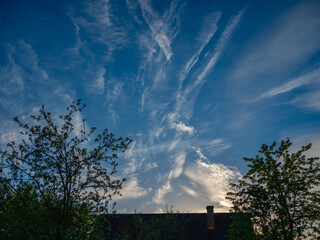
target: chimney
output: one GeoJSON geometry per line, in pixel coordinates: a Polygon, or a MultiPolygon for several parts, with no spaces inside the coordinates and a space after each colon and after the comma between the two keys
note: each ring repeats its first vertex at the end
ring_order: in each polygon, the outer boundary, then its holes
{"type": "Polygon", "coordinates": [[[206,207],[207,211],[207,229],[211,230],[214,229],[215,229],[215,223],[214,210],[214,206],[208,206],[206,207]]]}

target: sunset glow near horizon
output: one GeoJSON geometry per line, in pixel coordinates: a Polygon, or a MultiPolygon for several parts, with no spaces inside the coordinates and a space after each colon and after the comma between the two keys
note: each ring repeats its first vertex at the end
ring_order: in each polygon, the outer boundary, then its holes
{"type": "Polygon", "coordinates": [[[19,141],[19,131],[11,118],[17,116],[24,119],[37,112],[43,103],[50,112],[60,115],[71,101],[81,98],[88,108],[74,120],[80,122],[84,118],[99,130],[107,128],[117,136],[130,137],[133,141],[125,154],[119,156],[117,177],[127,179],[121,191],[123,197],[115,197],[117,211],[121,213],[138,212],[164,212],[166,204],[181,212],[205,212],[205,205],[214,205],[216,212],[228,211],[230,204],[225,198],[230,183],[238,180],[248,170],[242,157],[254,157],[263,143],[268,144],[290,137],[293,142],[292,150],[311,142],[313,147],[309,154],[313,156],[320,156],[320,1],[262,1],[140,0],[42,1],[2,0],[0,4],[0,142],[2,147],[10,141],[19,141]]]}

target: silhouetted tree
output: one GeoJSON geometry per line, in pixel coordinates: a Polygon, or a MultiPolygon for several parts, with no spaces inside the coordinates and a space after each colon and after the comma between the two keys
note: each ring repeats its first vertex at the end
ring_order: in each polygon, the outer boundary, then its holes
{"type": "Polygon", "coordinates": [[[320,195],[319,187],[320,183],[320,162],[318,157],[308,158],[303,154],[311,148],[311,144],[304,146],[295,153],[289,153],[289,148],[292,144],[288,138],[286,141],[282,141],[278,149],[275,142],[270,146],[263,144],[256,158],[244,158],[245,162],[249,162],[249,170],[239,182],[230,185],[237,191],[228,193],[227,199],[231,200],[233,204],[232,210],[235,214],[235,220],[229,232],[229,239],[277,239],[286,240],[312,238],[319,239],[320,207],[319,199],[320,195]]]}
{"type": "MultiPolygon", "coordinates": [[[[11,142],[7,144],[7,148],[0,151],[1,160],[0,177],[0,187],[7,189],[7,194],[2,194],[0,211],[2,222],[7,222],[4,217],[10,218],[5,209],[9,207],[14,213],[20,215],[18,207],[28,209],[31,215],[41,215],[44,222],[41,227],[45,228],[48,239],[90,239],[95,230],[93,223],[97,216],[108,211],[108,205],[114,194],[119,194],[124,179],[113,178],[112,174],[116,173],[117,161],[117,152],[124,152],[130,143],[130,139],[117,138],[106,129],[99,134],[95,134],[96,129],[87,127],[86,120],[82,120],[80,125],[74,121],[75,114],[80,114],[85,106],[81,104],[81,100],[76,100],[67,109],[67,113],[58,117],[52,117],[50,112],[46,111],[43,105],[37,116],[31,116],[34,124],[23,123],[17,116],[14,120],[22,130],[20,143],[11,142]],[[51,229],[43,226],[47,224],[51,225],[51,229]]],[[[26,222],[20,224],[16,230],[27,228],[26,222]]],[[[0,231],[6,231],[2,225],[0,231]]]]}

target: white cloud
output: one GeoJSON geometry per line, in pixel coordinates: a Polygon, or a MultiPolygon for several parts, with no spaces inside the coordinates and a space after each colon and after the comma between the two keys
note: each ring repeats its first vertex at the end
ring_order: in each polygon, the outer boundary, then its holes
{"type": "Polygon", "coordinates": [[[173,55],[172,44],[180,30],[180,18],[181,10],[184,5],[175,0],[171,2],[168,8],[164,12],[160,13],[153,9],[151,1],[147,0],[138,0],[139,5],[138,6],[133,1],[127,0],[126,3],[129,11],[135,18],[138,24],[142,24],[140,19],[146,23],[150,31],[138,35],[138,39],[144,60],[140,64],[136,80],[138,84],[138,90],[141,95],[141,102],[140,113],[144,112],[145,110],[156,109],[160,111],[166,108],[171,101],[171,95],[167,92],[168,90],[172,91],[174,90],[168,87],[168,74],[166,66],[173,55]],[[141,14],[137,13],[138,7],[141,9],[141,14]]]}
{"type": "Polygon", "coordinates": [[[125,96],[125,94],[123,90],[124,84],[122,82],[115,80],[109,80],[107,84],[108,86],[107,93],[106,97],[108,102],[112,102],[117,101],[121,98],[125,96]]]}
{"type": "Polygon", "coordinates": [[[133,142],[129,148],[129,149],[126,150],[125,154],[126,158],[130,158],[131,156],[135,156],[141,158],[148,156],[148,154],[155,154],[160,153],[169,149],[172,143],[172,141],[171,140],[162,142],[155,144],[145,144],[141,139],[133,142]]]}
{"type": "Polygon", "coordinates": [[[186,153],[184,152],[180,153],[175,157],[175,159],[173,169],[170,171],[168,179],[177,178],[180,176],[183,170],[183,166],[185,162],[186,157],[186,153]]]}
{"type": "Polygon", "coordinates": [[[239,61],[233,76],[236,81],[240,79],[242,84],[251,81],[266,81],[262,76],[272,73],[277,77],[281,74],[286,73],[297,68],[307,61],[320,47],[320,33],[318,30],[320,27],[320,14],[319,16],[320,4],[316,1],[302,1],[301,3],[288,11],[274,21],[270,23],[268,27],[263,30],[260,35],[251,41],[248,41],[247,50],[239,61]]]}
{"type": "Polygon", "coordinates": [[[101,68],[98,73],[98,75],[95,83],[95,87],[96,89],[98,94],[103,94],[105,89],[105,81],[104,77],[105,73],[105,69],[103,68],[101,68]]]}
{"type": "MultiPolygon", "coordinates": [[[[148,191],[140,186],[139,187],[138,181],[136,177],[132,177],[131,179],[123,183],[123,189],[122,187],[121,192],[122,196],[121,199],[133,199],[138,198],[144,196],[148,193],[148,191]]],[[[119,198],[121,197],[116,197],[119,198]]]]}
{"type": "Polygon", "coordinates": [[[166,203],[165,200],[165,196],[173,190],[171,183],[171,180],[177,178],[181,175],[183,171],[183,167],[186,159],[186,154],[185,152],[181,152],[175,157],[173,166],[169,173],[166,177],[167,179],[165,183],[159,188],[157,190],[152,200],[153,200],[154,203],[158,204],[162,204],[166,203]]]}
{"type": "Polygon", "coordinates": [[[318,68],[301,76],[293,79],[284,84],[283,84],[280,86],[272,89],[264,93],[256,99],[258,100],[265,99],[263,98],[268,98],[284,93],[288,92],[294,89],[299,87],[316,81],[320,81],[320,68],[318,68]]]}
{"type": "Polygon", "coordinates": [[[198,156],[200,159],[208,161],[207,157],[204,156],[200,147],[192,147],[196,152],[198,156]]]}
{"type": "Polygon", "coordinates": [[[171,151],[173,150],[181,144],[181,140],[179,139],[177,139],[173,141],[172,142],[169,147],[168,150],[171,151]]]}
{"type": "Polygon", "coordinates": [[[137,144],[136,141],[132,141],[130,145],[129,144],[129,148],[125,151],[124,156],[127,158],[133,158],[135,156],[136,144],[137,144]]]}
{"type": "Polygon", "coordinates": [[[199,192],[190,188],[186,186],[181,186],[182,190],[191,196],[198,198],[199,198],[199,192]]]}
{"type": "Polygon", "coordinates": [[[222,138],[218,138],[207,142],[208,141],[201,142],[201,145],[203,149],[207,152],[209,152],[211,156],[213,156],[217,155],[223,151],[232,147],[232,144],[227,142],[226,140],[222,138]]]}
{"type": "Polygon", "coordinates": [[[186,132],[190,134],[190,135],[194,133],[195,131],[193,127],[192,126],[188,126],[181,122],[173,125],[178,131],[182,132],[186,132]]]}
{"type": "Polygon", "coordinates": [[[68,15],[73,25],[75,30],[75,34],[76,40],[75,45],[69,49],[69,52],[74,55],[79,55],[80,51],[80,50],[84,45],[84,43],[82,42],[79,34],[80,28],[76,21],[70,13],[68,13],[68,15]]]}
{"type": "MultiPolygon", "coordinates": [[[[201,47],[198,53],[193,56],[195,57],[190,59],[188,64],[184,68],[184,69],[180,74],[180,88],[177,93],[176,98],[175,112],[182,114],[188,119],[192,117],[193,112],[193,108],[195,100],[199,92],[199,88],[206,82],[206,77],[214,67],[219,59],[224,49],[225,45],[227,41],[231,36],[241,19],[244,12],[244,10],[242,10],[229,21],[221,35],[218,40],[213,50],[208,51],[205,55],[204,60],[206,63],[200,70],[196,79],[189,84],[182,90],[182,83],[185,78],[193,66],[198,60],[199,55],[209,40],[209,38],[205,40],[203,47],[201,47]]],[[[210,38],[211,38],[215,32],[215,27],[209,35],[210,38]]],[[[216,17],[218,22],[220,16],[218,12],[216,17]]],[[[218,24],[215,21],[214,24],[218,24]]]]}
{"type": "Polygon", "coordinates": [[[195,190],[189,187],[183,189],[190,195],[196,197],[200,195],[207,197],[206,201],[213,203],[217,202],[221,205],[219,207],[223,208],[227,210],[231,205],[225,199],[227,192],[231,191],[231,186],[230,188],[229,183],[238,179],[241,175],[238,171],[232,170],[222,164],[218,164],[214,163],[211,164],[203,162],[200,158],[197,162],[190,165],[185,169],[185,174],[192,182],[196,183],[199,187],[195,190]]]}
{"type": "Polygon", "coordinates": [[[294,104],[298,106],[303,108],[307,108],[316,111],[320,111],[320,91],[312,91],[305,94],[303,94],[295,98],[292,102],[294,104]]]}
{"type": "Polygon", "coordinates": [[[2,145],[4,146],[8,143],[13,141],[17,143],[18,142],[21,140],[20,128],[16,126],[18,125],[12,121],[7,120],[5,121],[1,121],[0,134],[0,144],[4,144],[2,145]]]}
{"type": "Polygon", "coordinates": [[[96,78],[93,83],[94,84],[88,85],[90,86],[90,90],[92,93],[101,95],[104,94],[105,90],[105,77],[106,69],[102,67],[101,67],[96,71],[95,78],[96,78]]]}
{"type": "MultiPolygon", "coordinates": [[[[79,112],[75,112],[73,117],[74,127],[74,132],[76,135],[76,136],[80,137],[81,135],[81,131],[86,123],[84,121],[83,123],[83,118],[81,113],[78,111],[79,112]]],[[[87,129],[89,129],[87,125],[84,127],[87,129]]]]}
{"type": "Polygon", "coordinates": [[[144,110],[145,100],[145,99],[148,89],[146,88],[141,95],[141,106],[139,110],[142,114],[144,110]]]}
{"type": "Polygon", "coordinates": [[[190,58],[179,75],[180,83],[180,89],[182,88],[182,84],[188,75],[190,71],[193,67],[198,61],[199,60],[199,56],[202,52],[205,46],[207,45],[214,35],[217,29],[217,24],[221,16],[221,12],[215,12],[204,20],[205,24],[205,28],[201,34],[200,35],[201,41],[201,45],[197,52],[190,58]]]}
{"type": "Polygon", "coordinates": [[[160,47],[164,53],[168,61],[171,57],[173,53],[172,52],[171,48],[170,44],[171,45],[170,41],[166,35],[162,33],[163,34],[155,34],[155,38],[158,43],[160,47]]]}
{"type": "Polygon", "coordinates": [[[146,163],[143,167],[144,171],[147,172],[153,169],[158,167],[158,164],[155,162],[148,162],[150,163],[146,163]]]}
{"type": "Polygon", "coordinates": [[[147,0],[141,0],[139,1],[142,12],[142,14],[148,26],[152,33],[153,37],[158,44],[160,48],[163,52],[166,57],[167,60],[171,60],[170,59],[172,55],[171,43],[169,37],[165,34],[168,34],[169,28],[168,30],[169,27],[159,15],[155,12],[153,10],[151,7],[150,2],[147,0]]]}
{"type": "Polygon", "coordinates": [[[167,194],[172,191],[171,183],[169,179],[167,182],[156,191],[156,193],[152,199],[153,202],[157,204],[164,204],[166,203],[164,198],[166,194],[167,194]]]}
{"type": "Polygon", "coordinates": [[[129,174],[135,173],[136,172],[138,167],[138,163],[136,159],[137,158],[134,158],[132,157],[127,164],[128,165],[124,168],[123,172],[126,177],[129,174]]]}
{"type": "Polygon", "coordinates": [[[19,40],[14,46],[10,44],[7,49],[8,53],[8,64],[0,68],[0,92],[1,92],[8,97],[24,91],[28,85],[25,84],[25,81],[29,81],[29,85],[33,81],[41,82],[48,79],[48,75],[46,71],[40,67],[38,60],[38,56],[30,45],[23,40],[19,40]]]}
{"type": "MultiPolygon", "coordinates": [[[[103,44],[108,47],[107,52],[106,50],[104,59],[108,60],[111,58],[112,52],[116,49],[120,48],[126,44],[128,39],[127,36],[126,29],[121,25],[116,13],[112,12],[115,11],[111,6],[113,3],[108,0],[94,0],[90,1],[87,1],[83,10],[83,12],[78,15],[74,9],[68,13],[73,20],[74,24],[75,25],[82,28],[86,32],[88,37],[93,41],[103,44]],[[89,15],[87,18],[83,17],[83,13],[89,15]]],[[[87,50],[90,49],[88,43],[86,45],[87,50]]]]}
{"type": "Polygon", "coordinates": [[[138,15],[137,14],[138,6],[138,2],[134,0],[126,0],[126,4],[130,14],[132,15],[130,16],[133,16],[136,22],[140,24],[141,24],[141,20],[140,22],[138,15]]]}
{"type": "Polygon", "coordinates": [[[156,12],[152,8],[149,0],[139,0],[143,18],[144,18],[151,32],[154,39],[165,56],[167,60],[170,60],[173,54],[171,44],[177,33],[179,31],[177,22],[179,17],[179,9],[177,12],[176,8],[178,7],[177,1],[172,1],[169,9],[161,16],[156,12]],[[173,23],[177,23],[175,26],[171,26],[173,23]]]}
{"type": "Polygon", "coordinates": [[[114,125],[116,125],[119,123],[120,119],[116,109],[120,105],[125,101],[125,97],[126,95],[123,89],[124,89],[124,85],[122,82],[115,80],[109,79],[106,83],[105,92],[106,92],[105,96],[107,101],[108,107],[108,111],[110,115],[114,125]]]}
{"type": "Polygon", "coordinates": [[[39,63],[38,56],[30,44],[26,43],[24,40],[20,40],[17,45],[16,45],[12,54],[16,61],[26,72],[31,71],[30,78],[34,78],[38,81],[44,81],[48,79],[48,75],[46,71],[40,67],[39,63]]]}
{"type": "Polygon", "coordinates": [[[96,21],[100,23],[106,27],[110,27],[111,26],[110,13],[110,4],[109,0],[98,0],[100,1],[95,1],[95,3],[93,4],[87,4],[87,9],[88,13],[96,19],[96,21]]]}
{"type": "Polygon", "coordinates": [[[241,10],[238,14],[230,20],[219,39],[216,46],[214,50],[214,52],[205,68],[204,69],[198,77],[194,85],[198,85],[198,84],[202,83],[202,81],[212,69],[215,65],[219,58],[224,48],[226,42],[230,37],[238,24],[239,23],[244,12],[244,10],[241,10]]]}
{"type": "Polygon", "coordinates": [[[161,81],[161,80],[166,78],[166,74],[164,69],[161,67],[160,67],[155,75],[153,83],[153,90],[158,86],[161,81]]]}
{"type": "Polygon", "coordinates": [[[7,95],[11,95],[21,91],[24,90],[23,71],[20,66],[18,66],[11,58],[10,61],[7,66],[2,67],[0,71],[0,90],[3,94],[7,95]]]}
{"type": "Polygon", "coordinates": [[[167,116],[169,127],[169,128],[174,129],[175,129],[180,133],[187,133],[191,135],[195,133],[195,129],[191,126],[187,126],[187,125],[180,121],[178,121],[179,117],[180,116],[176,113],[169,113],[167,116]]]}

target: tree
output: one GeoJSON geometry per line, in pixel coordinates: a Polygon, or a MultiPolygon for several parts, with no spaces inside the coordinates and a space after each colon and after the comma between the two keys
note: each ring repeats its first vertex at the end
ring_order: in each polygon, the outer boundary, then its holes
{"type": "Polygon", "coordinates": [[[94,127],[88,129],[86,119],[82,120],[80,129],[73,118],[82,112],[85,105],[81,104],[81,100],[76,100],[67,109],[67,113],[58,117],[52,117],[50,112],[46,111],[43,105],[38,115],[30,117],[34,124],[23,123],[17,116],[14,120],[22,130],[20,143],[10,142],[5,150],[0,150],[1,161],[0,170],[0,185],[11,191],[2,197],[2,205],[7,204],[10,199],[19,199],[22,207],[27,207],[30,199],[33,199],[33,204],[40,206],[39,210],[44,209],[45,216],[53,228],[51,239],[78,239],[82,233],[81,239],[87,239],[94,232],[92,221],[98,214],[106,213],[113,195],[120,193],[124,179],[119,179],[112,176],[116,173],[117,161],[117,153],[125,151],[130,143],[130,139],[117,138],[106,129],[97,135],[94,127]],[[29,194],[35,197],[26,199],[29,194]]]}
{"type": "Polygon", "coordinates": [[[289,153],[289,148],[292,144],[289,138],[285,141],[282,141],[278,149],[275,142],[270,146],[263,144],[259,153],[255,158],[243,158],[248,164],[249,170],[239,182],[230,185],[237,191],[228,193],[227,199],[231,200],[233,204],[232,210],[235,214],[235,220],[229,232],[229,239],[243,239],[244,234],[248,235],[246,239],[279,239],[286,240],[311,238],[319,239],[320,207],[319,201],[320,193],[319,187],[320,183],[320,162],[318,157],[308,158],[303,154],[311,148],[311,144],[301,147],[301,149],[295,153],[289,153]],[[244,229],[244,225],[252,227],[244,229]]]}

